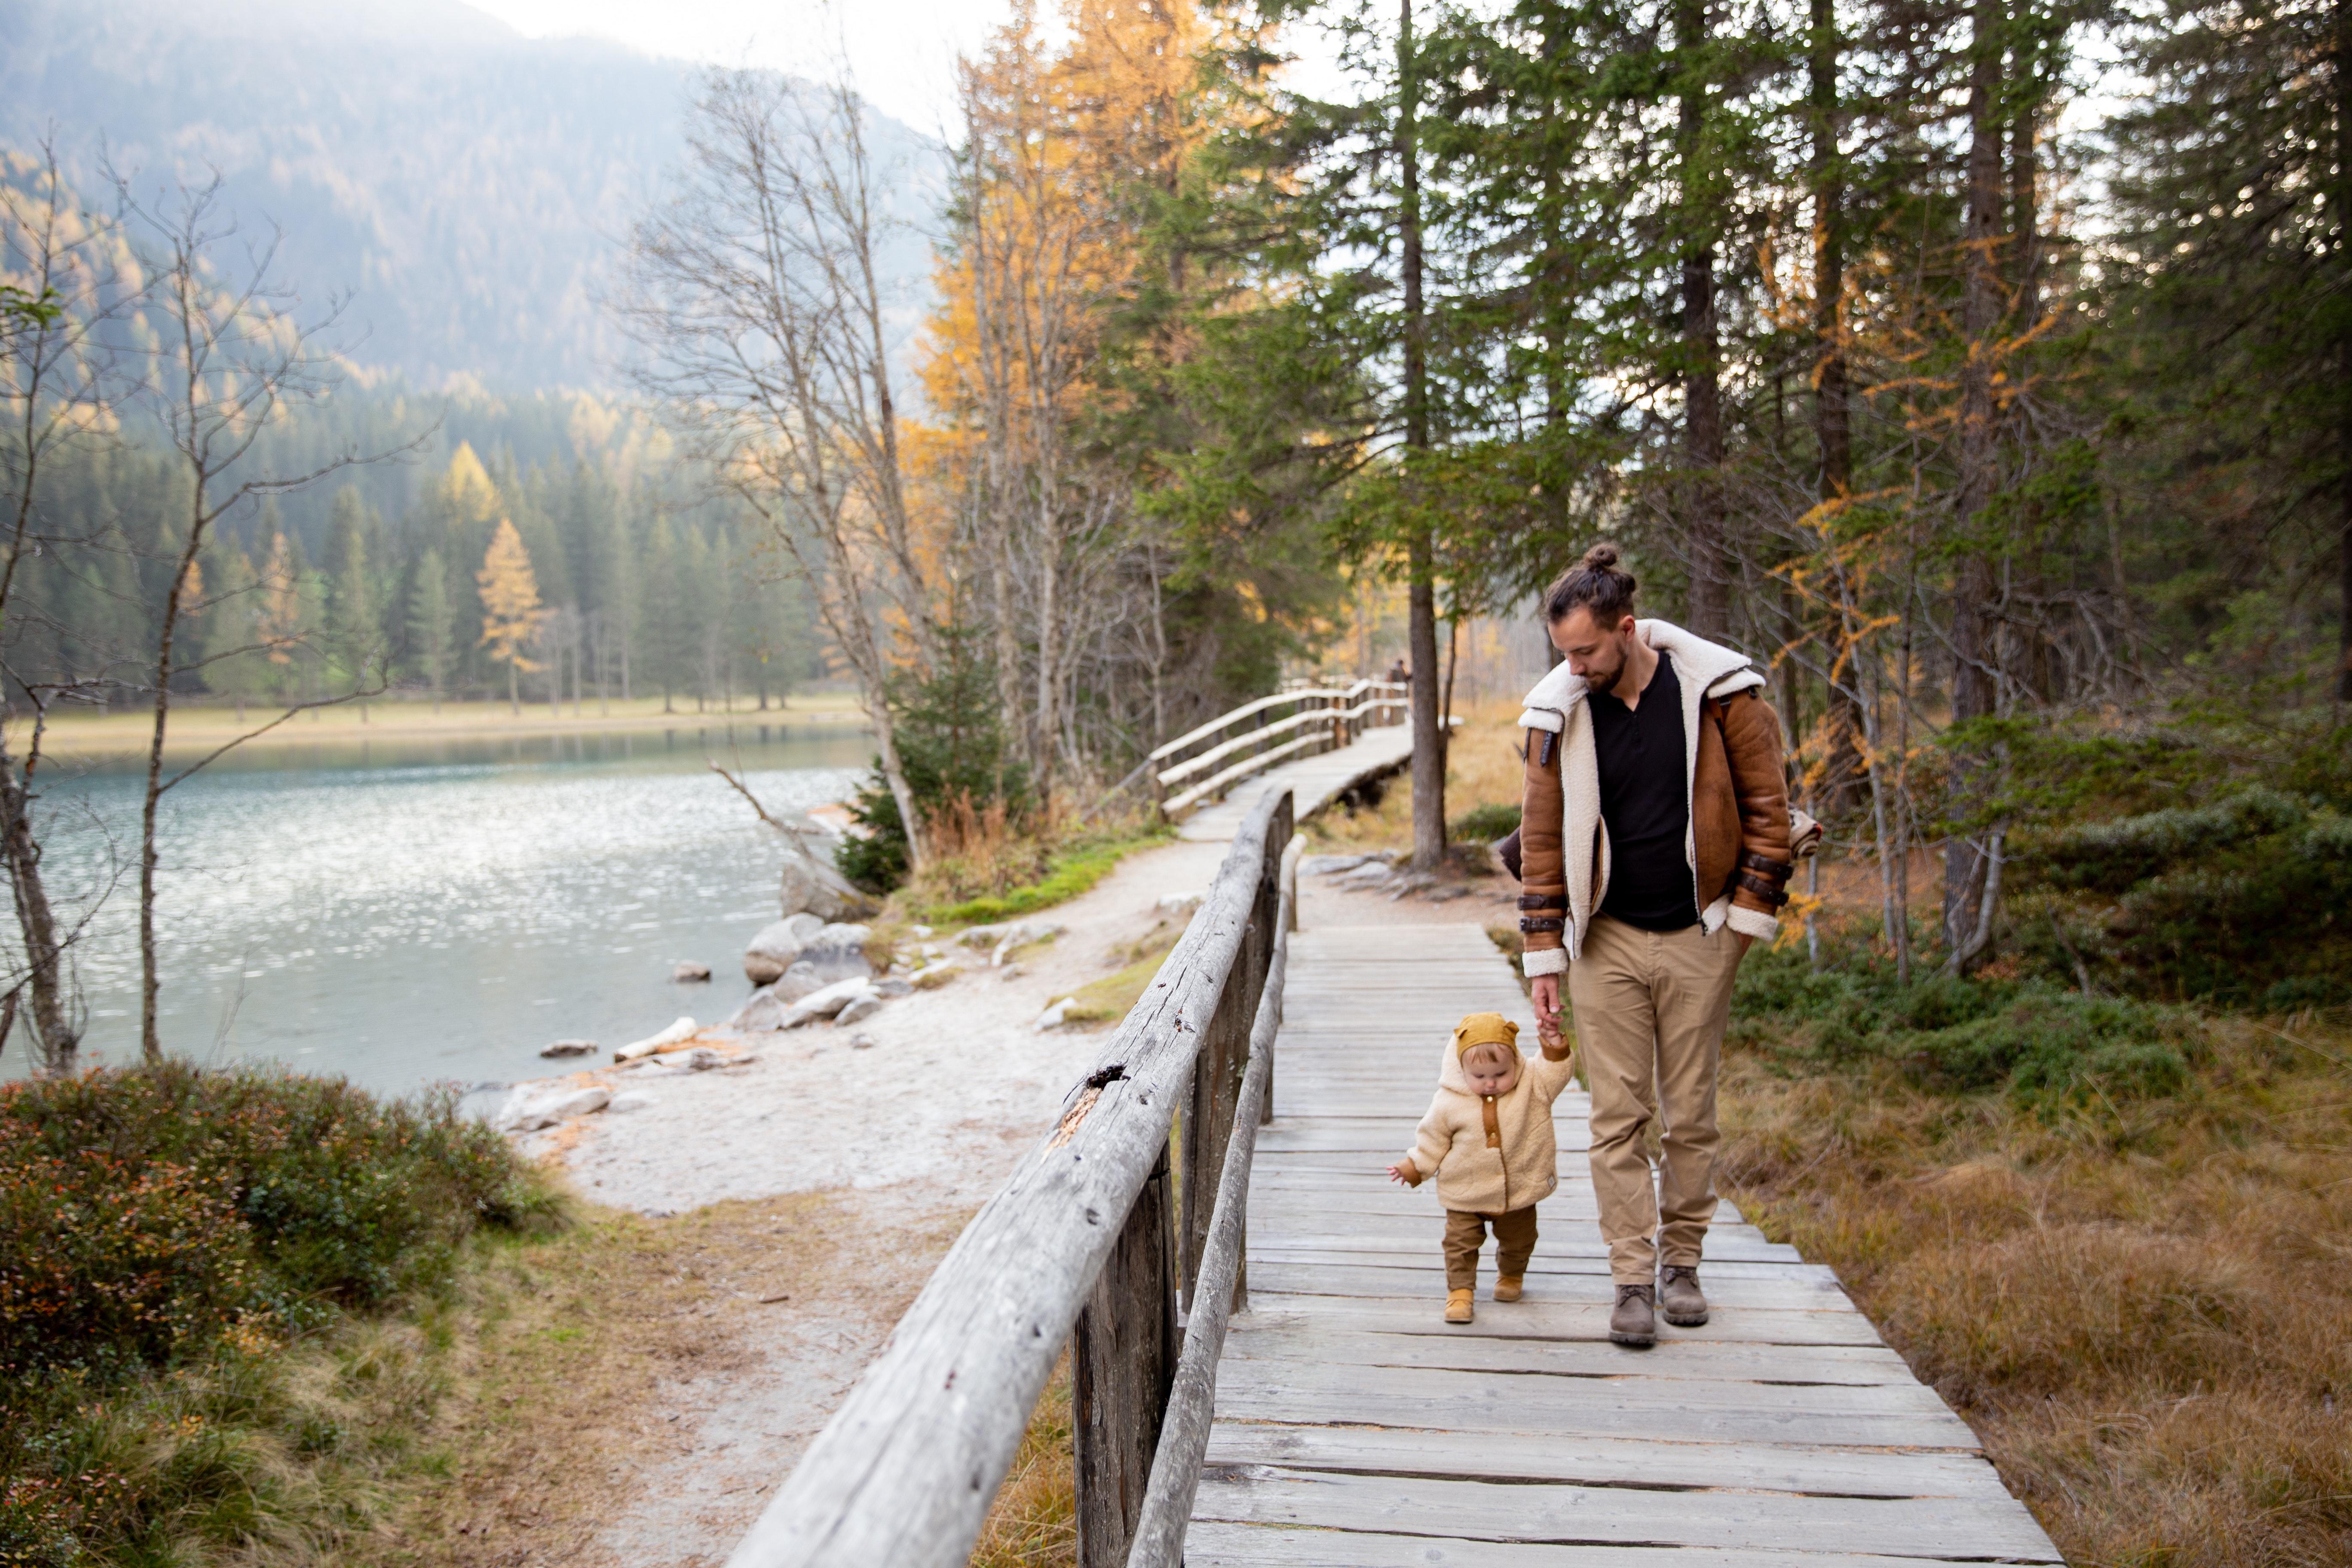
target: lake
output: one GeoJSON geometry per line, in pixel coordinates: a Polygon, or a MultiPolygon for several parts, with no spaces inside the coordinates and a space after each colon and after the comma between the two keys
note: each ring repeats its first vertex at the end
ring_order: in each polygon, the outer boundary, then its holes
{"type": "MultiPolygon", "coordinates": [[[[730,1012],[749,991],[739,963],[745,941],[777,914],[782,851],[773,834],[706,764],[711,757],[740,772],[772,814],[845,798],[871,758],[871,739],[848,726],[793,728],[745,724],[682,721],[676,730],[248,750],[166,795],[160,831],[161,1029],[166,1049],[210,1064],[276,1061],[401,1094],[440,1081],[505,1081],[564,1069],[537,1056],[549,1041],[577,1037],[612,1047],[655,1032],[683,1013],[708,1023],[730,1012]],[[710,964],[712,984],[672,984],[667,976],[681,958],[710,964]]],[[[120,1065],[139,1054],[135,879],[140,780],[127,759],[49,779],[51,896],[95,913],[75,957],[89,1018],[84,1057],[120,1065]]],[[[0,1061],[0,1074],[20,1076],[30,1064],[21,1029],[0,1061]]]]}

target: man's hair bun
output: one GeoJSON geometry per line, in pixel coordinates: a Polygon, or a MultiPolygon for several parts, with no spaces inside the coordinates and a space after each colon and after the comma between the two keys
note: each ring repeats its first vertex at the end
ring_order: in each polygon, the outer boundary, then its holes
{"type": "Polygon", "coordinates": [[[1579,608],[1586,609],[1600,626],[1613,628],[1632,611],[1637,584],[1634,576],[1620,568],[1620,552],[1615,544],[1604,542],[1591,546],[1577,563],[1554,583],[1544,597],[1546,624],[1556,624],[1579,608]]]}

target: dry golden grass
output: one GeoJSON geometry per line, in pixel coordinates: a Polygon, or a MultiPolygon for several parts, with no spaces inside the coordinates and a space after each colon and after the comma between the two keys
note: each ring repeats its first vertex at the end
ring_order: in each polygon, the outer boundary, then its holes
{"type": "Polygon", "coordinates": [[[793,1297],[804,1301],[843,1248],[848,1206],[831,1194],[723,1204],[659,1222],[600,1209],[571,1234],[547,1245],[502,1247],[468,1270],[449,1302],[410,1323],[379,1324],[338,1357],[334,1378],[345,1388],[402,1387],[404,1405],[372,1422],[400,1455],[384,1526],[341,1562],[471,1568],[581,1556],[641,1468],[675,1453],[681,1439],[675,1402],[663,1392],[688,1379],[751,1368],[756,1355],[722,1321],[728,1313],[793,1311],[793,1297]]]}
{"type": "MultiPolygon", "coordinates": [[[[1488,702],[1457,711],[1463,721],[1449,749],[1445,807],[1449,822],[1483,805],[1517,805],[1522,798],[1523,764],[1516,720],[1520,709],[1514,703],[1488,702]]],[[[1318,851],[1332,851],[1410,848],[1412,837],[1412,790],[1408,774],[1400,773],[1388,781],[1379,806],[1350,811],[1336,806],[1307,823],[1304,831],[1318,851]]]]}
{"type": "Polygon", "coordinates": [[[1033,1413],[1023,1444],[993,1504],[970,1560],[972,1568],[1076,1568],[1076,1546],[1071,1372],[1066,1350],[1033,1413]]]}
{"type": "Polygon", "coordinates": [[[594,1538],[638,1497],[646,1472],[685,1455],[699,1417],[689,1386],[763,1366],[767,1315],[870,1310],[893,1316],[919,1288],[924,1271],[903,1264],[942,1252],[965,1216],[957,1214],[879,1228],[843,1194],[817,1194],[715,1205],[661,1221],[577,1205],[571,1226],[545,1239],[478,1238],[452,1283],[433,1299],[290,1347],[255,1346],[247,1374],[274,1416],[246,1441],[268,1448],[255,1479],[267,1494],[231,1561],[268,1568],[495,1568],[557,1561],[593,1565],[615,1561],[594,1538]]]}
{"type": "Polygon", "coordinates": [[[1957,1099],[1915,1089],[1890,1070],[1790,1079],[1752,1056],[1726,1062],[1726,1187],[1769,1233],[1833,1266],[1892,1344],[1970,1421],[2004,1476],[2073,1563],[2221,1568],[2315,1568],[2352,1560],[2352,1038],[2302,1020],[2291,1045],[2263,1024],[2226,1022],[2183,1096],[2051,1116],[1994,1095],[1957,1099]]]}

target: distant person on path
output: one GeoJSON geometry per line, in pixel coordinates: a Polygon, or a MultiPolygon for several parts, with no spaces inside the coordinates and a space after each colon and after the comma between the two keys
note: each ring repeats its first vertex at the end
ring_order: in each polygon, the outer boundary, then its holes
{"type": "Polygon", "coordinates": [[[1591,1171],[1617,1295],[1609,1330],[1615,1343],[1643,1348],[1654,1342],[1657,1310],[1675,1326],[1704,1325],[1709,1311],[1697,1276],[1706,1228],[1716,1208],[1717,1079],[1734,976],[1750,942],[1774,936],[1793,861],[1780,724],[1759,691],[1765,679],[1748,658],[1664,621],[1633,618],[1634,580],[1608,544],[1595,546],[1546,594],[1549,637],[1566,658],[1528,693],[1519,721],[1528,739],[1521,842],[1524,961],[1547,1050],[1560,1028],[1560,977],[1564,970],[1591,1091],[1591,1171]],[[1655,1188],[1643,1140],[1655,1121],[1663,1149],[1655,1188]]]}
{"type": "Polygon", "coordinates": [[[1443,1056],[1437,1092],[1418,1128],[1415,1147],[1388,1170],[1391,1178],[1413,1187],[1433,1173],[1446,1216],[1443,1245],[1449,1289],[1444,1321],[1461,1325],[1473,1321],[1478,1257],[1490,1226],[1497,1246],[1496,1302],[1517,1301],[1538,1237],[1536,1205],[1558,1186],[1553,1103],[1572,1077],[1570,1051],[1555,1031],[1544,1038],[1542,1060],[1528,1063],[1517,1046],[1517,1026],[1494,1012],[1465,1016],[1453,1033],[1443,1056]]]}

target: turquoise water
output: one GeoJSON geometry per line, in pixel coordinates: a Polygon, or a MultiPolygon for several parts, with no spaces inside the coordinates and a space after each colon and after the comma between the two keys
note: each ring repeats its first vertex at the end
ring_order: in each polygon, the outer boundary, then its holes
{"type": "MultiPolygon", "coordinates": [[[[749,990],[739,967],[743,942],[776,914],[781,853],[772,833],[706,764],[712,757],[740,772],[772,813],[844,797],[870,757],[871,741],[846,728],[692,727],[664,731],[254,750],[168,794],[160,827],[161,1029],[166,1049],[210,1063],[275,1061],[403,1093],[439,1081],[503,1081],[559,1069],[536,1055],[551,1039],[583,1037],[611,1046],[652,1033],[683,1012],[707,1021],[732,1010],[749,990]],[[680,958],[709,963],[712,984],[677,986],[667,977],[680,958]]],[[[51,891],[88,923],[74,959],[89,1023],[85,1056],[117,1064],[137,1057],[136,848],[139,781],[125,770],[92,770],[49,783],[51,891]]],[[[21,1031],[0,1059],[0,1073],[21,1074],[28,1064],[21,1031]]]]}

